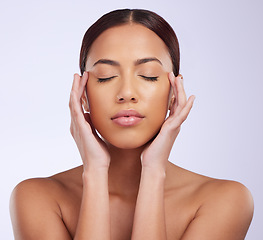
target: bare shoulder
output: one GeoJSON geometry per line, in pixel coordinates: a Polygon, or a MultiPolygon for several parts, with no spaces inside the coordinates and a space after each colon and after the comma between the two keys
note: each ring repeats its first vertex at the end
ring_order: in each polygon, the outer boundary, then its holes
{"type": "Polygon", "coordinates": [[[208,201],[215,201],[215,200],[219,201],[224,199],[230,201],[230,200],[234,201],[239,198],[239,204],[245,203],[251,208],[253,208],[253,199],[251,194],[248,188],[241,183],[236,181],[219,179],[209,177],[195,173],[177,166],[173,165],[172,168],[172,172],[174,177],[173,181],[180,182],[181,189],[186,189],[200,199],[204,203],[208,201]]]}
{"type": "Polygon", "coordinates": [[[217,206],[219,210],[221,206],[225,209],[228,207],[232,209],[227,209],[231,212],[236,210],[245,212],[252,217],[254,206],[253,198],[250,191],[246,186],[239,182],[231,180],[219,179],[209,177],[201,175],[194,173],[190,173],[194,175],[192,179],[196,182],[196,186],[198,190],[196,193],[198,195],[203,206],[206,204],[211,205],[217,206]]]}
{"type": "Polygon", "coordinates": [[[60,205],[62,197],[71,189],[75,188],[70,186],[75,183],[76,185],[78,180],[72,181],[69,180],[76,179],[75,172],[77,170],[73,169],[68,171],[45,178],[38,178],[28,179],[21,182],[14,188],[10,200],[10,214],[16,239],[36,239],[44,236],[48,239],[70,239],[69,233],[62,220],[62,214],[60,205]],[[48,232],[44,231],[44,229],[52,229],[48,232]],[[52,231],[53,227],[55,231],[52,231]],[[56,227],[59,230],[55,230],[56,227]]]}
{"type": "Polygon", "coordinates": [[[254,204],[252,196],[247,187],[236,181],[224,180],[212,178],[197,174],[178,167],[175,170],[183,180],[182,191],[187,193],[187,197],[192,200],[194,208],[194,213],[182,239],[186,240],[191,239],[195,239],[199,237],[203,239],[236,239],[240,240],[245,238],[246,233],[252,220],[254,208],[254,204]]]}
{"type": "Polygon", "coordinates": [[[247,230],[249,226],[253,216],[254,208],[254,203],[252,195],[248,188],[241,183],[236,181],[229,180],[213,179],[209,179],[206,183],[201,186],[200,191],[200,196],[202,200],[202,204],[199,210],[198,209],[198,214],[206,213],[206,211],[212,211],[219,216],[225,216],[225,220],[230,221],[231,218],[233,223],[238,223],[244,227],[242,228],[247,230]]]}
{"type": "Polygon", "coordinates": [[[17,197],[22,198],[28,198],[29,201],[32,201],[38,199],[43,202],[55,200],[57,195],[60,196],[61,192],[73,189],[81,183],[81,176],[82,166],[75,168],[53,175],[49,177],[41,178],[34,178],[25,180],[19,183],[14,189],[12,193],[11,200],[15,200],[17,197]]]}
{"type": "Polygon", "coordinates": [[[32,208],[32,211],[35,204],[39,206],[48,205],[46,206],[53,207],[59,215],[59,211],[56,208],[56,203],[54,194],[60,189],[60,186],[54,181],[49,178],[31,178],[33,179],[28,179],[21,182],[15,187],[12,193],[11,198],[10,205],[11,215],[12,217],[12,213],[16,213],[16,210],[21,210],[27,211],[27,207],[31,211],[32,208]]]}
{"type": "Polygon", "coordinates": [[[225,201],[235,203],[235,206],[241,206],[244,210],[246,205],[248,210],[249,209],[253,209],[253,199],[251,193],[248,188],[241,183],[236,181],[229,180],[215,179],[211,179],[207,180],[207,182],[201,186],[200,192],[205,196],[204,198],[204,202],[208,202],[211,201],[220,203],[221,201],[225,201]]]}

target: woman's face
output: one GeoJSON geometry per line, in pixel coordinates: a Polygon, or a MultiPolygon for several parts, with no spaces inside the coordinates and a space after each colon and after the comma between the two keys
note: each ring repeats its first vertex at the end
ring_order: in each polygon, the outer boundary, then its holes
{"type": "Polygon", "coordinates": [[[162,40],[153,32],[144,26],[137,24],[128,24],[111,28],[105,31],[94,41],[87,58],[86,69],[89,73],[89,77],[87,85],[87,90],[91,120],[94,126],[105,140],[109,143],[119,148],[128,149],[136,148],[142,146],[154,137],[158,132],[165,119],[167,113],[170,88],[170,83],[168,77],[168,73],[172,71],[172,62],[166,46],[162,40]]]}

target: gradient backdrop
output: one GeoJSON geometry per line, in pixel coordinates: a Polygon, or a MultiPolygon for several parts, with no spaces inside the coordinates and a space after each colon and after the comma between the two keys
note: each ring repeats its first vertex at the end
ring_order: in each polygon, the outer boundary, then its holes
{"type": "Polygon", "coordinates": [[[0,4],[0,82],[0,154],[1,164],[0,185],[1,189],[0,206],[0,238],[6,240],[13,239],[12,230],[9,214],[9,198],[12,190],[18,182],[28,178],[46,176],[80,165],[81,161],[77,148],[69,132],[70,118],[68,102],[74,72],[79,72],[78,61],[80,47],[83,35],[88,27],[103,14],[116,8],[144,8],[155,11],[165,18],[173,27],[179,39],[181,50],[181,73],[183,74],[187,93],[197,95],[194,107],[175,144],[170,158],[172,162],[182,167],[198,173],[218,178],[235,180],[241,182],[251,190],[255,201],[255,213],[246,240],[261,240],[263,233],[262,223],[263,207],[262,179],[263,119],[263,80],[263,47],[263,19],[262,15],[263,1],[257,0],[184,1],[122,0],[82,1],[78,0],[12,1],[2,0],[0,4]]]}

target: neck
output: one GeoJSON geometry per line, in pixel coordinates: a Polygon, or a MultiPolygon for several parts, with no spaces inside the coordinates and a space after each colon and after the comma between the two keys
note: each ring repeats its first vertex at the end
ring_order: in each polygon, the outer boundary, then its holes
{"type": "Polygon", "coordinates": [[[109,190],[110,194],[125,198],[132,199],[136,198],[138,193],[140,181],[141,173],[141,161],[140,157],[143,150],[144,150],[144,146],[134,149],[120,149],[108,144],[109,152],[111,156],[111,160],[109,170],[109,190]]]}

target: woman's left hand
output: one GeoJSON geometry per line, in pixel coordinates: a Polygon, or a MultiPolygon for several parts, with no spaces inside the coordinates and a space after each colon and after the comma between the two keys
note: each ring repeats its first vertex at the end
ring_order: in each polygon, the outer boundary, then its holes
{"type": "Polygon", "coordinates": [[[181,125],[186,119],[193,105],[194,100],[196,96],[190,96],[188,100],[183,86],[183,79],[179,76],[175,77],[173,73],[169,73],[168,77],[171,83],[172,88],[175,99],[170,107],[170,114],[163,124],[158,134],[155,138],[144,150],[141,155],[142,168],[159,169],[165,170],[169,155],[173,145],[176,138],[179,133],[181,125]]]}

